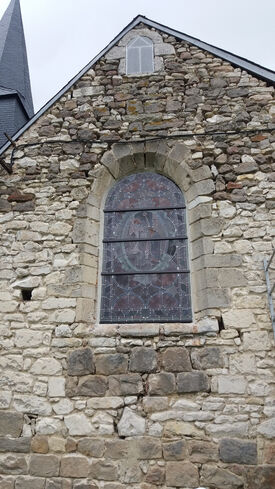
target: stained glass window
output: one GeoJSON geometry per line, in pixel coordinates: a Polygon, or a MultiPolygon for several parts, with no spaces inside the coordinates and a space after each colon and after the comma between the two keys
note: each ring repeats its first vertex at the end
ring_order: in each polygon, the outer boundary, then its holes
{"type": "Polygon", "coordinates": [[[188,322],[192,320],[189,270],[188,265],[188,246],[186,232],[186,212],[183,194],[174,182],[161,175],[150,172],[134,174],[126,177],[116,184],[110,191],[107,198],[104,211],[105,215],[103,249],[101,322],[110,323],[157,322],[188,322]]]}
{"type": "Polygon", "coordinates": [[[153,52],[153,43],[149,38],[143,37],[138,36],[129,42],[127,46],[126,60],[127,68],[127,74],[134,74],[151,73],[154,71],[153,52]]]}

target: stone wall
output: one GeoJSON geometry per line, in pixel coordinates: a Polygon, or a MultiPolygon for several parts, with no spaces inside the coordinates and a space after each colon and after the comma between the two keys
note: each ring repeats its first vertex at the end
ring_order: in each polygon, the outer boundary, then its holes
{"type": "MultiPolygon", "coordinates": [[[[0,183],[0,247],[1,251],[0,322],[0,489],[152,489],[156,488],[269,489],[275,488],[274,347],[263,268],[263,257],[270,255],[274,241],[274,155],[275,141],[272,123],[274,114],[273,87],[193,46],[140,26],[155,44],[156,72],[149,76],[125,77],[125,44],[131,33],[93,67],[20,138],[13,154],[14,168],[11,176],[2,171],[0,183]],[[187,202],[194,320],[192,324],[98,324],[100,289],[102,210],[107,192],[115,181],[132,172],[149,170],[159,172],[173,179],[183,191],[187,202]]],[[[10,163],[11,151],[6,151],[5,162],[10,163]]]]}

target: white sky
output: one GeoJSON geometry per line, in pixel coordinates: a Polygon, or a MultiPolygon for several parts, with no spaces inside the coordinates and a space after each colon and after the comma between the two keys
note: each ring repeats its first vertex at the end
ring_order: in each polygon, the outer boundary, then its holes
{"type": "MultiPolygon", "coordinates": [[[[275,71],[275,58],[274,54],[275,40],[275,0],[127,0],[20,0],[27,45],[34,102],[36,111],[52,97],[96,55],[135,17],[140,14],[158,22],[241,56],[275,71]]],[[[8,5],[10,0],[0,0],[0,18],[8,5]]]]}

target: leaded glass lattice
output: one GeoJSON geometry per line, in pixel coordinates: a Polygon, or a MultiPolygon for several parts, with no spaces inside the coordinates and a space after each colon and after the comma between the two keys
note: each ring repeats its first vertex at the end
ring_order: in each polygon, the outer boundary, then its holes
{"type": "Polygon", "coordinates": [[[141,173],[125,177],[110,190],[104,210],[105,216],[103,247],[101,322],[121,322],[125,323],[138,322],[188,322],[192,320],[188,260],[188,251],[186,231],[186,216],[184,199],[181,191],[172,181],[161,175],[153,173],[141,173]]]}

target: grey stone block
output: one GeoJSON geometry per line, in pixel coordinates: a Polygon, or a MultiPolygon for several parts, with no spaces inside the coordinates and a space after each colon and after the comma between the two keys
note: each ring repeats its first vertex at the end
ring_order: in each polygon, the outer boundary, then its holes
{"type": "Polygon", "coordinates": [[[168,443],[163,444],[163,455],[165,460],[169,460],[173,461],[178,460],[184,460],[187,456],[188,451],[187,450],[187,444],[185,440],[177,440],[179,441],[175,441],[168,443]]]}
{"type": "Polygon", "coordinates": [[[19,413],[15,412],[3,412],[2,410],[0,417],[0,436],[4,436],[19,437],[22,431],[23,425],[23,415],[19,413]]]}
{"type": "Polygon", "coordinates": [[[149,378],[149,395],[155,395],[160,396],[174,393],[176,388],[175,378],[174,374],[170,373],[162,372],[162,373],[150,375],[149,378]]]}
{"type": "Polygon", "coordinates": [[[209,381],[208,377],[204,372],[196,371],[197,372],[183,373],[178,374],[177,379],[178,391],[179,393],[190,392],[204,392],[209,390],[209,381]]]}
{"type": "Polygon", "coordinates": [[[190,487],[194,488],[199,486],[199,475],[197,467],[193,464],[189,462],[168,462],[166,466],[166,482],[167,486],[172,487],[190,487]]]}
{"type": "Polygon", "coordinates": [[[189,354],[187,349],[183,347],[171,347],[166,349],[166,351],[161,354],[161,363],[165,371],[171,372],[175,372],[190,371],[192,370],[189,354]]]}
{"type": "MultiPolygon", "coordinates": [[[[44,489],[45,485],[45,479],[43,478],[20,476],[16,478],[15,483],[15,489],[44,489]]],[[[0,487],[1,489],[1,484],[0,487]]]]}
{"type": "Polygon", "coordinates": [[[118,354],[99,355],[95,357],[96,370],[97,374],[110,375],[115,374],[126,373],[128,366],[128,356],[123,354],[117,353],[118,354]]]}
{"type": "Polygon", "coordinates": [[[201,349],[191,351],[191,357],[193,368],[199,370],[203,369],[220,368],[224,367],[224,361],[220,347],[206,347],[201,349]]]}
{"type": "Polygon", "coordinates": [[[83,455],[90,457],[98,458],[102,457],[105,449],[104,441],[100,439],[95,438],[91,438],[85,437],[87,438],[80,439],[78,442],[77,448],[79,452],[83,455]]]}
{"type": "Polygon", "coordinates": [[[226,438],[221,440],[219,448],[220,459],[226,463],[249,464],[253,465],[257,464],[257,445],[255,442],[245,441],[234,439],[226,438]]]}
{"type": "Polygon", "coordinates": [[[93,462],[90,467],[89,476],[98,480],[111,481],[117,480],[118,476],[118,468],[117,464],[114,463],[106,460],[101,460],[103,461],[93,462]]]}
{"type": "Polygon", "coordinates": [[[0,461],[0,474],[3,475],[26,475],[28,472],[28,468],[26,458],[22,456],[7,454],[9,455],[1,456],[0,461]]]}
{"type": "Polygon", "coordinates": [[[92,350],[89,347],[84,349],[80,349],[69,353],[67,358],[68,364],[68,375],[73,376],[81,376],[96,372],[95,371],[95,366],[94,366],[92,350]]]}
{"type": "Polygon", "coordinates": [[[145,436],[135,440],[134,444],[137,450],[137,456],[138,460],[147,460],[158,459],[162,458],[162,448],[160,440],[157,439],[152,437],[145,436]]]}
{"type": "Polygon", "coordinates": [[[108,382],[106,378],[102,376],[96,375],[92,375],[90,376],[86,376],[80,379],[79,383],[77,387],[77,395],[84,396],[88,396],[99,397],[104,396],[107,390],[108,384],[108,382]]]}
{"type": "Polygon", "coordinates": [[[0,452],[10,452],[25,453],[29,453],[30,451],[31,439],[29,438],[8,438],[0,437],[0,452]]]}
{"type": "Polygon", "coordinates": [[[215,465],[206,465],[206,464],[202,467],[201,476],[201,481],[200,481],[203,486],[207,486],[228,489],[243,489],[244,485],[243,479],[230,471],[225,469],[219,468],[215,465]]]}
{"type": "Polygon", "coordinates": [[[130,364],[129,369],[133,372],[152,372],[156,370],[157,365],[156,354],[155,350],[151,348],[141,347],[137,347],[132,350],[130,360],[130,364]]]}
{"type": "Polygon", "coordinates": [[[125,396],[141,394],[144,390],[141,376],[138,374],[121,374],[123,375],[111,376],[109,378],[109,395],[114,396],[121,396],[119,395],[125,396]]]}
{"type": "Polygon", "coordinates": [[[30,475],[42,477],[50,477],[59,475],[59,466],[60,462],[58,457],[53,455],[31,455],[30,460],[29,469],[30,475]]]}

